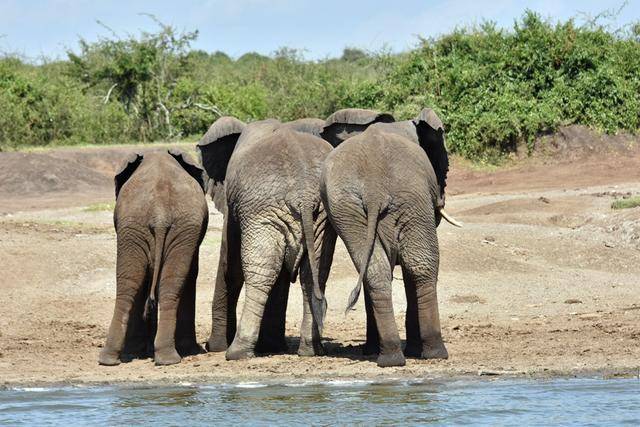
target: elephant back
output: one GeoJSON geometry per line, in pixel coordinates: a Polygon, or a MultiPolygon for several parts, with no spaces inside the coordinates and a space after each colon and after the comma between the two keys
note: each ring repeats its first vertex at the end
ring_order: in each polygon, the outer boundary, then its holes
{"type": "Polygon", "coordinates": [[[335,147],[339,145],[347,139],[363,132],[372,124],[381,122],[386,123],[394,122],[395,120],[391,114],[378,112],[374,110],[350,108],[340,110],[335,112],[326,119],[321,135],[322,138],[328,141],[331,145],[335,147]]]}

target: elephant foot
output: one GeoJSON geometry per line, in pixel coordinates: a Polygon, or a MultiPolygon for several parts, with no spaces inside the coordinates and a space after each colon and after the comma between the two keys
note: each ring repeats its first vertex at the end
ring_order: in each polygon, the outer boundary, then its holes
{"type": "Polygon", "coordinates": [[[418,358],[422,357],[423,351],[423,349],[421,343],[413,343],[407,342],[407,343],[404,350],[404,356],[414,358],[418,358]]]}
{"type": "Polygon", "coordinates": [[[257,343],[256,348],[256,353],[272,354],[288,353],[288,345],[284,339],[279,339],[277,340],[261,340],[257,343]]]}
{"type": "Polygon", "coordinates": [[[405,366],[406,362],[404,355],[401,351],[385,354],[379,354],[377,361],[377,365],[380,367],[405,366]]]}
{"type": "Polygon", "coordinates": [[[379,354],[380,351],[379,344],[380,343],[368,341],[362,346],[362,354],[366,356],[379,354]]]}
{"type": "Polygon", "coordinates": [[[171,348],[163,350],[156,350],[154,354],[154,359],[155,365],[160,366],[176,364],[181,362],[181,358],[175,348],[171,348]]]}
{"type": "Polygon", "coordinates": [[[227,350],[228,346],[226,337],[217,337],[211,336],[205,345],[206,350],[209,352],[222,352],[227,350]]]}
{"type": "Polygon", "coordinates": [[[424,359],[448,359],[448,352],[443,342],[441,341],[435,345],[429,346],[424,346],[421,356],[424,359]]]}
{"type": "Polygon", "coordinates": [[[238,343],[235,339],[234,342],[229,347],[226,352],[225,356],[226,360],[240,360],[247,359],[255,357],[254,353],[249,347],[238,343]]]}
{"type": "Polygon", "coordinates": [[[121,363],[118,353],[104,347],[99,354],[98,364],[105,366],[115,366],[121,363]]]}
{"type": "Polygon", "coordinates": [[[322,356],[326,355],[326,350],[322,344],[319,340],[310,342],[306,340],[301,338],[299,347],[297,353],[298,355],[303,357],[322,356]]]}

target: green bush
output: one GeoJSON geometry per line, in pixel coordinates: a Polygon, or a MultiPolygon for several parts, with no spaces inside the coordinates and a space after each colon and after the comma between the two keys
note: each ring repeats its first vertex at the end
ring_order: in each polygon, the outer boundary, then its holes
{"type": "Polygon", "coordinates": [[[0,58],[0,149],[25,145],[125,142],[131,140],[153,141],[200,135],[221,115],[231,115],[247,121],[272,117],[286,121],[302,117],[325,117],[341,107],[374,108],[391,112],[399,119],[411,118],[425,105],[437,110],[445,123],[450,149],[469,158],[493,159],[526,143],[530,148],[536,136],[567,124],[583,124],[607,133],[639,131],[640,119],[640,24],[615,33],[595,23],[579,26],[572,21],[554,24],[528,11],[509,31],[489,23],[461,29],[435,39],[421,39],[416,49],[401,54],[373,53],[346,47],[341,58],[308,62],[300,51],[284,48],[270,56],[248,53],[235,60],[221,52],[210,53],[189,49],[198,32],[177,33],[173,28],[159,23],[159,32],[87,42],[81,39],[79,53],[70,53],[67,61],[35,65],[10,57],[0,58]]]}

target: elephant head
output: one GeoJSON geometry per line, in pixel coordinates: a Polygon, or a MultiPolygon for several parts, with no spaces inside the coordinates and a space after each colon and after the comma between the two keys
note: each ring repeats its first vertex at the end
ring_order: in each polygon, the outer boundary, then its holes
{"type": "Polygon", "coordinates": [[[460,223],[454,219],[444,211],[445,201],[445,193],[446,181],[449,168],[449,160],[445,142],[444,127],[442,122],[432,108],[424,108],[415,119],[398,122],[374,124],[371,128],[400,135],[416,143],[424,150],[428,157],[435,174],[439,192],[438,198],[436,204],[440,214],[444,218],[453,225],[460,226],[460,223]]]}
{"type": "Polygon", "coordinates": [[[304,133],[308,133],[321,138],[321,134],[325,125],[325,121],[317,118],[303,118],[297,120],[291,121],[283,124],[281,127],[304,133]]]}
{"type": "Polygon", "coordinates": [[[206,182],[206,192],[211,196],[217,209],[222,211],[225,206],[224,183],[228,164],[237,143],[246,125],[241,121],[233,117],[221,117],[213,123],[197,145],[200,154],[201,162],[207,175],[206,182]]]}
{"type": "MultiPolygon", "coordinates": [[[[130,178],[140,165],[144,159],[144,155],[137,153],[131,153],[128,157],[122,164],[116,174],[114,179],[115,187],[115,195],[117,199],[122,187],[130,178]]],[[[204,171],[199,167],[187,156],[182,151],[175,149],[171,149],[167,151],[178,163],[185,171],[197,181],[201,188],[205,191],[204,171]]]]}
{"type": "Polygon", "coordinates": [[[448,155],[445,143],[444,132],[444,128],[442,122],[436,114],[431,108],[424,108],[415,119],[391,123],[382,123],[372,125],[372,130],[377,129],[389,133],[393,133],[406,138],[421,146],[427,155],[433,168],[439,189],[439,194],[438,207],[444,207],[445,201],[445,194],[446,180],[449,167],[448,155]]]}
{"type": "Polygon", "coordinates": [[[395,121],[394,117],[390,114],[371,110],[350,108],[337,111],[332,114],[326,119],[321,135],[322,138],[329,142],[332,146],[336,147],[344,141],[349,138],[365,131],[371,125],[375,123],[390,123],[395,121]]]}

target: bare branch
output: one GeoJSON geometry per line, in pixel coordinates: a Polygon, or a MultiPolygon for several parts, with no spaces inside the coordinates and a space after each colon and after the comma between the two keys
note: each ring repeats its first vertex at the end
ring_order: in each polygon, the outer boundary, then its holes
{"type": "Polygon", "coordinates": [[[223,114],[216,106],[211,106],[199,103],[193,103],[194,106],[200,109],[213,112],[220,116],[224,115],[223,114]]]}
{"type": "Polygon", "coordinates": [[[110,98],[112,92],[115,87],[118,86],[118,83],[116,83],[112,85],[108,91],[104,99],[103,104],[107,104],[110,98]]]}

